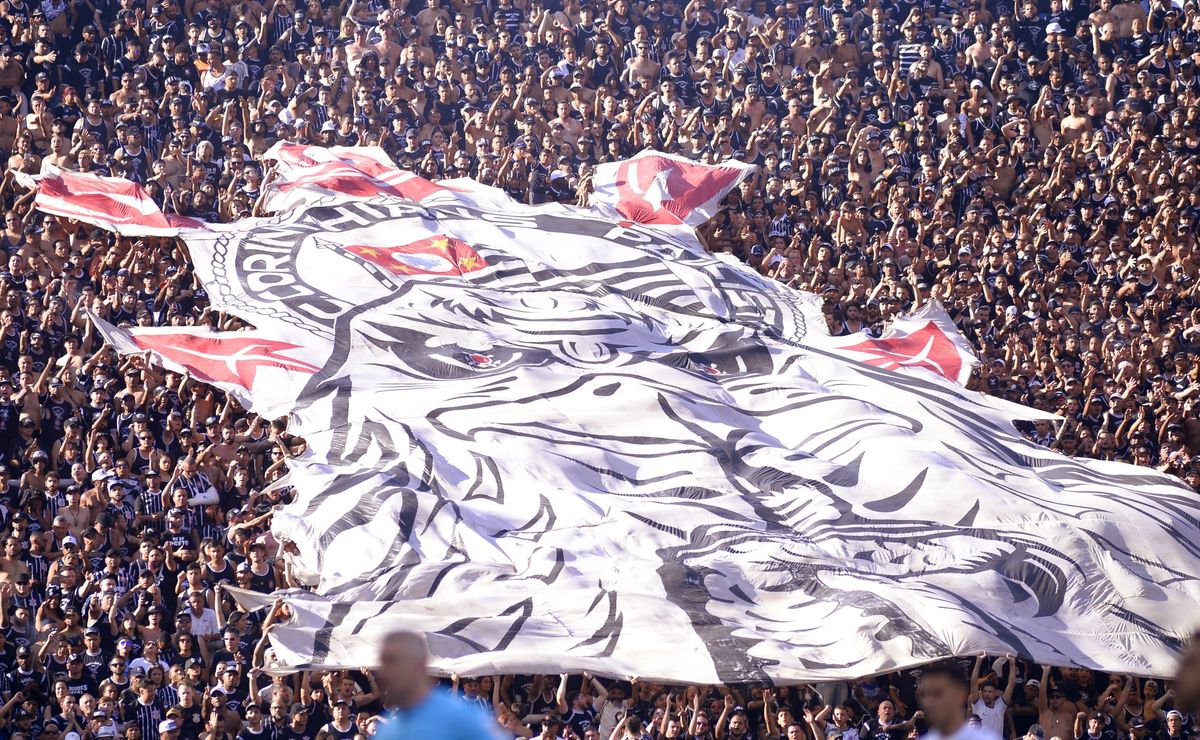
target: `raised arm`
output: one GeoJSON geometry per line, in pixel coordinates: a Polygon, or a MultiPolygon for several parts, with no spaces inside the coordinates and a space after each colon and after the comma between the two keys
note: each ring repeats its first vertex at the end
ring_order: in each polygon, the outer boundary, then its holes
{"type": "Polygon", "coordinates": [[[736,701],[732,694],[726,694],[724,698],[722,711],[715,727],[716,737],[720,740],[726,736],[727,732],[727,721],[736,701]]]}
{"type": "Polygon", "coordinates": [[[566,698],[566,688],[569,675],[565,673],[560,675],[560,683],[556,694],[556,698],[558,710],[561,714],[567,713],[568,709],[566,698]]]}
{"type": "Polygon", "coordinates": [[[693,708],[687,731],[689,736],[696,734],[696,725],[697,717],[699,713],[701,705],[701,695],[706,687],[697,687],[696,691],[693,697],[693,708]]]}
{"type": "Polygon", "coordinates": [[[985,658],[985,654],[979,654],[976,658],[973,665],[970,677],[970,692],[967,702],[969,706],[973,706],[978,700],[980,696],[979,679],[982,664],[985,658]]]}
{"type": "Polygon", "coordinates": [[[1003,696],[1006,706],[1011,706],[1017,681],[1017,667],[1015,655],[1011,654],[1007,656],[1008,662],[1008,679],[1003,696]]]}
{"type": "Polygon", "coordinates": [[[591,686],[595,691],[595,699],[601,704],[607,701],[609,692],[606,686],[593,676],[585,672],[584,678],[591,686]]]}
{"type": "Polygon", "coordinates": [[[803,710],[803,716],[814,739],[815,740],[825,740],[824,722],[823,718],[831,707],[827,705],[819,714],[813,715],[810,708],[805,706],[803,710]]]}
{"type": "Polygon", "coordinates": [[[1038,708],[1039,714],[1048,710],[1048,684],[1052,667],[1048,665],[1044,665],[1038,692],[1038,708]]]}
{"type": "Polygon", "coordinates": [[[766,726],[768,738],[778,738],[780,734],[780,729],[777,725],[775,716],[776,698],[773,690],[767,689],[762,693],[763,703],[764,721],[766,726]]]}

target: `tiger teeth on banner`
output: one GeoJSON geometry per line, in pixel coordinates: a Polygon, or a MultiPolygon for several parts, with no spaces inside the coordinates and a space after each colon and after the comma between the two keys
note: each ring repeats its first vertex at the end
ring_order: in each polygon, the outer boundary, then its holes
{"type": "MultiPolygon", "coordinates": [[[[213,305],[255,325],[256,331],[231,334],[101,327],[121,352],[142,351],[234,392],[260,414],[291,414],[291,431],[308,439],[309,451],[290,465],[296,500],[276,515],[273,531],[314,593],[286,592],[296,617],[272,632],[272,668],[374,665],[380,636],[392,628],[416,628],[428,634],[436,670],[467,674],[577,671],[680,682],[809,681],[864,676],[952,656],[1012,652],[1041,662],[1147,675],[1170,674],[1182,640],[1195,627],[1200,513],[1194,492],[1154,470],[1059,455],[1025,440],[1012,421],[1039,415],[962,388],[975,358],[940,308],[931,306],[880,337],[829,337],[816,300],[703,251],[691,229],[753,168],[737,165],[714,169],[653,153],[598,169],[591,207],[523,206],[479,185],[427,185],[403,176],[373,152],[291,150],[274,184],[289,207],[275,216],[183,234],[213,305]]],[[[270,598],[242,593],[248,606],[270,598]]]]}

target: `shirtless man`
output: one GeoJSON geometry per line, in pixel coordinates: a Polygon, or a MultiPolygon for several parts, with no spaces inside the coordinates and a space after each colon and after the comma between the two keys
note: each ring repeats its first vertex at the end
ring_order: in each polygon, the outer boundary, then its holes
{"type": "Polygon", "coordinates": [[[451,16],[445,9],[441,7],[439,0],[426,0],[425,8],[420,11],[416,14],[416,22],[425,38],[430,38],[434,35],[436,22],[439,18],[447,24],[451,24],[451,16]]]}
{"type": "Polygon", "coordinates": [[[21,574],[29,574],[29,567],[20,559],[21,551],[21,542],[15,537],[9,537],[3,543],[3,557],[0,557],[0,582],[13,581],[21,574]]]}
{"type": "MultiPolygon", "coordinates": [[[[345,46],[345,51],[347,67],[350,74],[354,75],[361,60],[366,53],[374,49],[368,40],[368,30],[365,26],[357,25],[354,30],[353,39],[350,43],[345,46]]],[[[430,0],[430,2],[436,2],[436,0],[430,0]]]]}
{"type": "Polygon", "coordinates": [[[1147,22],[1146,13],[1140,4],[1134,2],[1114,4],[1111,0],[1101,0],[1099,9],[1091,13],[1088,17],[1093,29],[1102,29],[1107,25],[1111,25],[1112,39],[1121,39],[1128,38],[1133,35],[1134,21],[1139,21],[1143,28],[1147,22]]]}
{"type": "Polygon", "coordinates": [[[1113,23],[1115,32],[1115,20],[1113,14],[1113,5],[1112,0],[1100,0],[1098,9],[1089,14],[1088,19],[1093,29],[1098,30],[1107,24],[1113,23]]]}
{"type": "Polygon", "coordinates": [[[968,61],[978,68],[983,69],[990,69],[993,58],[993,48],[989,40],[986,27],[982,25],[977,25],[974,31],[975,40],[965,51],[968,61]]]}
{"type": "Polygon", "coordinates": [[[1047,737],[1057,737],[1062,738],[1073,737],[1073,730],[1077,709],[1073,703],[1067,701],[1063,692],[1059,687],[1050,688],[1051,666],[1044,666],[1039,688],[1038,701],[1038,722],[1044,730],[1047,737]]]}
{"type": "Polygon", "coordinates": [[[645,76],[656,80],[661,66],[648,56],[649,42],[639,42],[634,45],[635,51],[634,56],[627,62],[624,76],[627,82],[641,76],[645,76]]]}
{"type": "Polygon", "coordinates": [[[820,34],[814,29],[809,29],[803,37],[803,42],[793,46],[793,66],[804,70],[810,60],[823,61],[826,55],[820,44],[820,34]]]}
{"type": "Polygon", "coordinates": [[[1072,97],[1067,100],[1068,112],[1061,120],[1060,130],[1068,142],[1073,142],[1091,132],[1092,124],[1090,117],[1083,113],[1081,102],[1078,98],[1072,97]]]}
{"type": "Polygon", "coordinates": [[[53,125],[53,117],[49,110],[45,99],[41,97],[32,97],[31,102],[31,111],[23,118],[23,128],[32,135],[35,148],[42,151],[46,150],[52,137],[51,132],[53,125]]]}
{"type": "Polygon", "coordinates": [[[861,54],[858,44],[851,42],[848,30],[842,29],[836,35],[834,44],[832,46],[833,72],[836,77],[842,76],[846,70],[853,69],[857,70],[861,65],[861,54]]]}
{"type": "Polygon", "coordinates": [[[0,92],[12,96],[17,100],[23,100],[20,89],[25,80],[25,73],[23,67],[13,59],[12,52],[0,52],[0,92]]]}
{"type": "MultiPolygon", "coordinates": [[[[378,28],[382,30],[382,37],[374,46],[375,50],[379,55],[381,63],[386,61],[388,69],[394,70],[400,62],[402,52],[411,46],[401,42],[399,34],[393,22],[391,11],[385,11],[379,15],[380,23],[378,28]]],[[[401,18],[410,18],[406,14],[401,18]]]]}
{"type": "Polygon", "coordinates": [[[556,108],[557,116],[548,122],[555,137],[560,142],[564,141],[573,145],[577,142],[583,132],[582,124],[570,115],[570,104],[564,100],[557,103],[556,108]]]}
{"type": "Polygon", "coordinates": [[[69,150],[70,145],[68,140],[64,137],[60,136],[51,136],[50,140],[50,152],[42,159],[41,168],[43,174],[47,173],[47,167],[52,166],[62,169],[74,169],[74,159],[69,150]]]}
{"type": "Polygon", "coordinates": [[[4,94],[0,96],[0,151],[11,152],[14,146],[20,123],[14,113],[14,101],[10,95],[4,94]]]}

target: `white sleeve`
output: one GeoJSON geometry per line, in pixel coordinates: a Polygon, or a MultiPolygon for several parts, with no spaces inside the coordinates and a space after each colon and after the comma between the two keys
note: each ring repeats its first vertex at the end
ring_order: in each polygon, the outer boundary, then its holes
{"type": "Polygon", "coordinates": [[[219,503],[219,495],[214,485],[209,485],[205,490],[189,499],[188,502],[189,506],[204,506],[219,503]]]}

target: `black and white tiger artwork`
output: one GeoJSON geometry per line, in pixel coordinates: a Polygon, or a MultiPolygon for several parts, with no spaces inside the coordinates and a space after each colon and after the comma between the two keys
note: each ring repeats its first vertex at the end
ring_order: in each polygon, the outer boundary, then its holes
{"type": "Polygon", "coordinates": [[[1193,492],[1154,470],[1061,456],[1026,440],[1014,426],[1024,411],[928,374],[895,372],[858,361],[830,343],[817,301],[704,251],[687,228],[641,226],[578,207],[481,204],[466,196],[429,206],[391,196],[319,198],[286,213],[186,236],[212,304],[249,322],[307,372],[265,361],[243,397],[259,414],[290,414],[290,431],[307,439],[308,453],[290,462],[296,500],[276,515],[272,531],[313,590],[285,593],[296,617],[271,632],[274,667],[371,665],[383,633],[401,627],[428,634],[436,671],[469,674],[590,670],[603,675],[702,683],[760,681],[786,683],[869,675],[953,655],[1014,653],[1044,662],[1139,674],[1166,674],[1194,623],[1200,588],[1200,507],[1193,492]]]}

